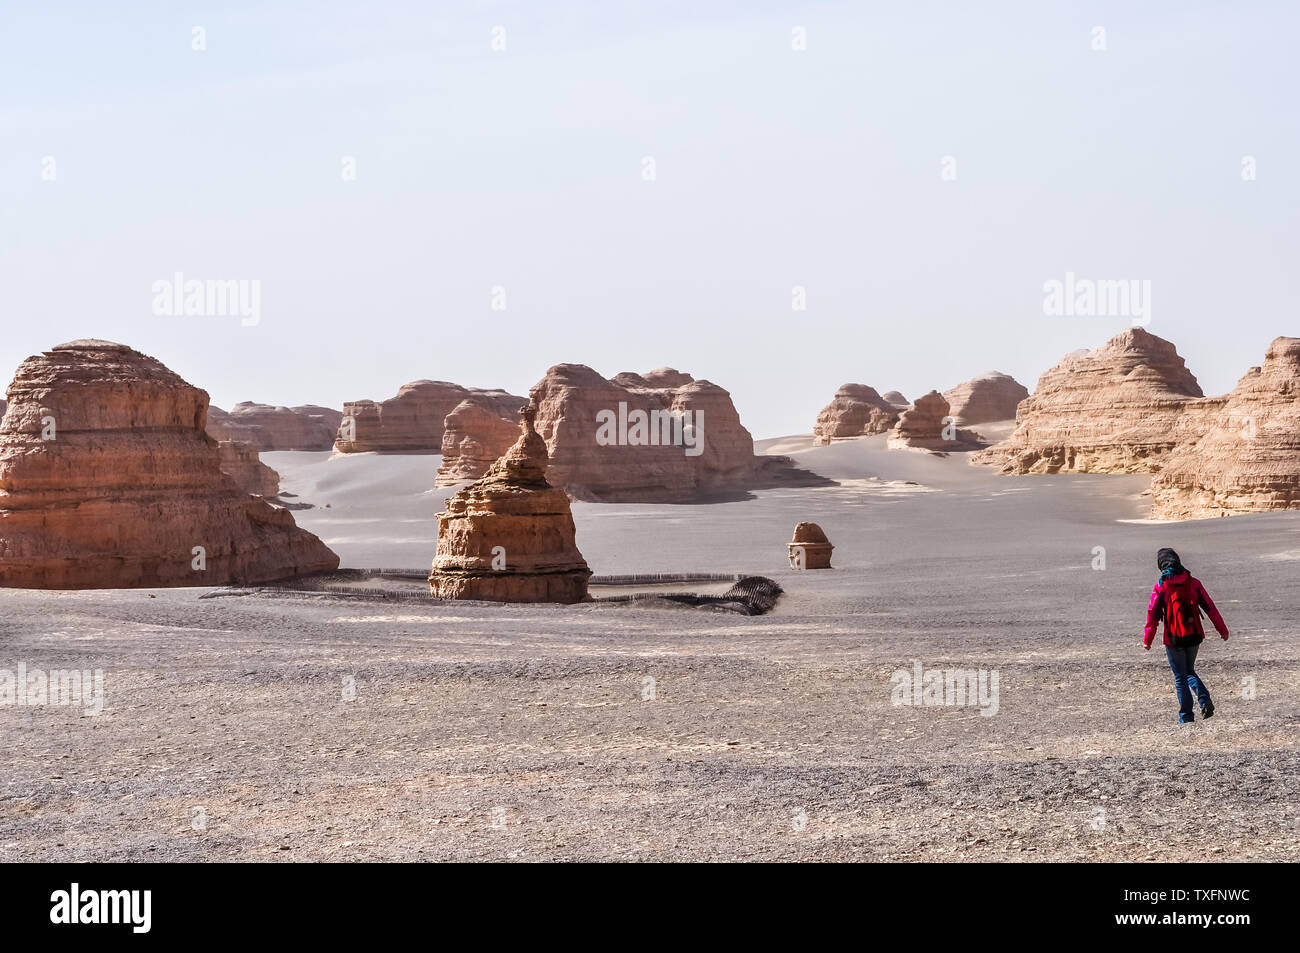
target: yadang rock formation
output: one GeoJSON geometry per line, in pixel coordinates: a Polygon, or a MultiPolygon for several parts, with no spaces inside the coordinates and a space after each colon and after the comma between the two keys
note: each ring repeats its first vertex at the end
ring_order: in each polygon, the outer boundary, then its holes
{"type": "Polygon", "coordinates": [[[957,428],[952,418],[948,401],[938,391],[931,391],[917,400],[902,413],[896,425],[889,433],[888,446],[892,448],[910,447],[938,451],[961,451],[974,449],[985,445],[979,435],[971,430],[957,428]]]}
{"type": "Polygon", "coordinates": [[[471,395],[455,407],[446,417],[441,449],[442,461],[438,469],[435,484],[440,487],[474,480],[484,475],[492,463],[506,452],[518,436],[519,430],[516,419],[502,415],[497,400],[479,395],[471,395]]]}
{"type": "Polygon", "coordinates": [[[216,407],[209,407],[206,432],[218,441],[229,440],[251,442],[260,451],[277,451],[292,450],[315,451],[331,450],[343,414],[339,411],[314,405],[287,407],[241,401],[229,413],[216,407]]]}
{"type": "Polygon", "coordinates": [[[973,456],[973,462],[998,466],[1003,473],[1109,472],[1154,472],[1176,445],[1199,438],[1224,398],[1203,398],[1201,388],[1171,343],[1137,327],[1124,331],[1096,350],[1073,352],[1041,376],[1034,394],[1019,404],[1016,429],[1007,440],[973,456]]]}
{"type": "Polygon", "coordinates": [[[435,595],[442,598],[521,602],[575,603],[586,599],[590,570],[577,548],[575,527],[567,494],[547,482],[548,453],[546,443],[535,428],[536,408],[531,404],[520,410],[519,438],[490,468],[483,478],[452,495],[440,515],[437,551],[429,581],[435,595]]]}
{"type": "Polygon", "coordinates": [[[274,469],[261,462],[257,446],[247,441],[224,440],[218,442],[221,471],[232,478],[244,492],[270,498],[278,495],[280,478],[274,469]]]}
{"type": "Polygon", "coordinates": [[[609,381],[584,364],[560,364],[549,369],[545,377],[531,389],[531,400],[537,408],[537,429],[550,449],[550,481],[578,499],[608,502],[662,502],[686,499],[711,491],[751,485],[765,462],[754,457],[752,436],[742,425],[726,389],[667,368],[641,375],[624,373],[609,381]]]}
{"type": "Polygon", "coordinates": [[[511,418],[526,399],[500,390],[481,390],[441,381],[420,380],[404,385],[395,396],[381,402],[366,400],[349,402],[344,405],[341,425],[334,444],[335,450],[341,453],[369,452],[398,453],[440,453],[442,449],[445,417],[470,396],[476,396],[498,408],[499,416],[511,418]]]}
{"type": "Polygon", "coordinates": [[[788,548],[789,561],[792,567],[806,570],[831,568],[830,560],[833,547],[819,525],[811,522],[801,522],[796,525],[791,543],[788,548]]]}
{"type": "Polygon", "coordinates": [[[905,408],[910,406],[910,402],[903,394],[896,390],[891,390],[881,395],[886,402],[895,407],[900,408],[905,408]]]}
{"type": "Polygon", "coordinates": [[[1262,366],[1251,368],[1232,391],[1208,411],[1205,431],[1199,438],[1178,444],[1165,458],[1161,470],[1152,480],[1152,517],[1162,519],[1191,519],[1272,510],[1300,508],[1300,337],[1279,337],[1270,344],[1262,366]]]}
{"type": "Polygon", "coordinates": [[[950,406],[950,412],[960,426],[1015,419],[1018,404],[1030,395],[1028,390],[1008,374],[990,370],[943,393],[950,406]]]}
{"type": "MultiPolygon", "coordinates": [[[[575,498],[599,502],[670,502],[717,494],[730,494],[766,486],[829,485],[831,481],[795,467],[789,458],[775,455],[755,456],[750,434],[742,425],[727,390],[668,367],[641,374],[624,372],[608,380],[586,365],[563,364],[554,366],[530,392],[537,409],[537,429],[548,444],[551,460],[548,480],[575,498]]],[[[494,403],[469,400],[456,407],[447,417],[437,484],[442,487],[483,475],[489,462],[504,452],[517,433],[513,420],[493,416],[494,403]]]]}
{"type": "Polygon", "coordinates": [[[830,404],[819,413],[813,432],[815,445],[821,446],[828,445],[835,441],[855,438],[889,431],[899,419],[899,409],[868,385],[848,383],[840,387],[830,404]]]}
{"type": "Polygon", "coordinates": [[[291,514],[241,490],[222,472],[219,445],[204,432],[209,397],[152,358],[119,344],[81,339],[25,360],[8,391],[9,407],[0,426],[0,586],[71,589],[255,584],[338,567],[338,559],[317,537],[297,527],[291,514]]]}

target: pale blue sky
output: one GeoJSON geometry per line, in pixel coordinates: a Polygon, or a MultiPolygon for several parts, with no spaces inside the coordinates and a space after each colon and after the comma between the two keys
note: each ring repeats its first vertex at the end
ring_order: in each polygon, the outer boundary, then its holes
{"type": "Polygon", "coordinates": [[[1152,281],[1152,331],[1175,342],[1208,393],[1227,391],[1278,334],[1297,334],[1300,196],[1294,44],[1300,19],[1292,3],[734,3],[56,3],[23,5],[4,0],[0,44],[0,272],[5,294],[0,377],[28,355],[77,336],[108,337],[155,355],[226,406],[245,399],[291,404],[389,397],[401,383],[423,376],[523,392],[554,362],[585,362],[605,374],[671,365],[727,386],[756,438],[805,431],[839,384],[852,380],[916,396],[996,367],[1032,385],[1066,351],[1098,345],[1129,323],[1123,318],[1044,316],[1042,283],[1066,275],[1152,281]],[[150,285],[180,270],[192,278],[260,280],[262,321],[251,328],[230,317],[155,317],[150,285]],[[807,287],[808,311],[791,311],[792,286],[807,287]],[[1256,157],[1258,180],[1241,181],[1242,156],[1256,157]],[[341,179],[342,157],[356,156],[357,181],[341,179]],[[505,287],[507,311],[490,310],[492,287],[505,287]],[[642,181],[642,156],[656,158],[657,181],[642,181]],[[1091,50],[1093,26],[1106,28],[1106,52],[1091,50]],[[943,156],[956,157],[956,181],[940,178],[943,156]],[[807,51],[791,50],[793,27],[806,28],[807,51]],[[206,29],[206,51],[191,50],[192,27],[206,29]],[[41,180],[44,156],[55,157],[57,179],[41,180]],[[506,50],[492,50],[494,26],[505,27],[506,50]]]}

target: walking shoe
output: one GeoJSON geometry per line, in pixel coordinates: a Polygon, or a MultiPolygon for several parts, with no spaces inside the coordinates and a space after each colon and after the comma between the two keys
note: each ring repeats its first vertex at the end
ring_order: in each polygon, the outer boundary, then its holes
{"type": "Polygon", "coordinates": [[[1212,705],[1210,706],[1201,708],[1202,717],[1206,719],[1212,717],[1215,711],[1214,707],[1212,705]]]}

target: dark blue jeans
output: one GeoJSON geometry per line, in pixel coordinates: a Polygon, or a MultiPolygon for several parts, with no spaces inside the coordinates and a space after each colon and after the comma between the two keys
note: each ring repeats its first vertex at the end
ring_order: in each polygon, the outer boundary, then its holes
{"type": "Polygon", "coordinates": [[[1193,691],[1202,708],[1214,708],[1207,688],[1195,672],[1194,667],[1199,645],[1185,648],[1166,646],[1166,653],[1171,668],[1174,674],[1175,688],[1180,707],[1179,716],[1180,723],[1194,722],[1193,691]]]}

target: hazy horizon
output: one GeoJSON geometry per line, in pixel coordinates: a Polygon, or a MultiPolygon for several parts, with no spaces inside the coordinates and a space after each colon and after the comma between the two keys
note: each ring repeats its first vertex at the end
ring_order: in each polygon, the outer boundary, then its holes
{"type": "Polygon", "coordinates": [[[1279,335],[1300,335],[1295,278],[1298,138],[1290,102],[1300,74],[1290,48],[1300,14],[1266,4],[1004,3],[983,11],[938,4],[671,2],[643,10],[615,4],[378,4],[225,3],[221,9],[147,2],[107,11],[87,3],[9,11],[0,41],[0,174],[6,194],[0,244],[8,302],[0,370],[6,384],[23,358],[77,337],[112,339],[158,358],[227,409],[243,399],[287,406],[385,398],[421,377],[524,394],[554,363],[586,363],[605,375],[670,366],[726,387],[755,439],[807,432],[838,386],[853,381],[915,397],[997,369],[1030,387],[1068,351],[1097,347],[1132,323],[1132,316],[1048,316],[1043,284],[1067,278],[1150,282],[1146,329],[1174,343],[1207,394],[1226,393],[1279,335]],[[154,284],[179,272],[192,279],[259,282],[260,314],[251,327],[235,315],[156,315],[154,284]],[[793,310],[794,288],[805,288],[807,310],[793,310]]]}

